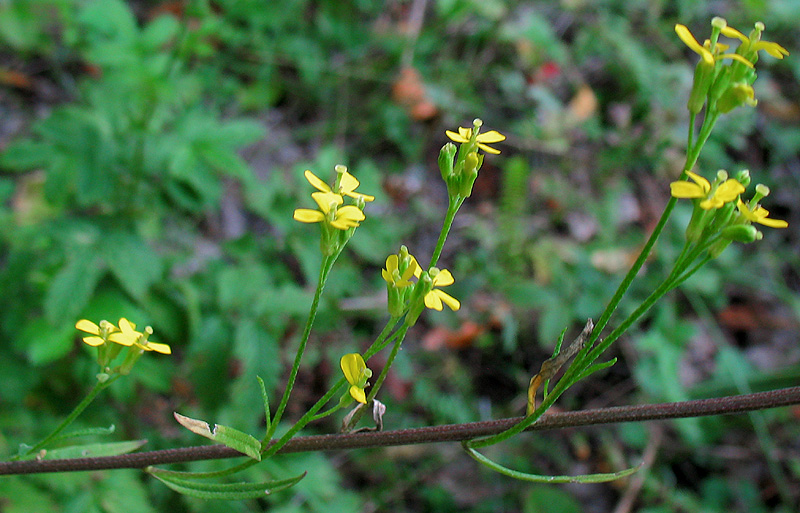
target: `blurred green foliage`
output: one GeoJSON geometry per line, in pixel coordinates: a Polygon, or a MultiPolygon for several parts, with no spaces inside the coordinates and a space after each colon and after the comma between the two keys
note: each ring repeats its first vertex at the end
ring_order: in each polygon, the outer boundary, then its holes
{"type": "MultiPolygon", "coordinates": [[[[325,176],[344,162],[377,199],[330,279],[288,416],[295,419],[336,376],[339,355],[360,349],[380,330],[383,259],[403,242],[419,255],[432,249],[445,199],[435,163],[445,130],[476,118],[510,136],[501,156],[488,160],[442,258],[457,278],[453,293],[466,304],[462,312],[432,317],[409,338],[385,387],[391,428],[517,415],[524,409],[526,384],[565,326],[579,327],[603,308],[666,200],[667,185],[679,172],[693,62],[672,31],[676,21],[698,30],[717,14],[743,30],[757,19],[793,56],[763,68],[755,89],[762,106],[724,118],[701,159],[701,170],[750,168],[756,180],[774,187],[769,209],[791,227],[751,247],[733,247],[661,305],[616,351],[621,363],[565,396],[563,407],[675,400],[797,383],[800,370],[795,333],[799,315],[796,198],[800,129],[797,122],[797,1],[727,3],[719,13],[698,2],[436,0],[428,2],[205,0],[170,2],[103,0],[31,0],[0,2],[0,79],[4,104],[0,134],[0,360],[0,447],[5,455],[45,434],[77,403],[94,379],[94,362],[73,329],[76,319],[126,318],[155,327],[154,339],[173,345],[173,358],[146,358],[80,419],[78,427],[118,426],[115,434],[97,440],[148,439],[150,450],[200,443],[172,422],[172,410],[258,433],[263,424],[256,374],[276,397],[309,304],[319,261],[315,228],[291,221],[292,209],[310,205],[303,169],[325,176]],[[434,114],[417,116],[399,89],[402,68],[414,67],[434,114]],[[418,34],[413,27],[416,4],[426,8],[418,34]]],[[[256,503],[208,503],[177,496],[136,471],[0,479],[0,507],[5,511],[302,511],[608,511],[620,494],[608,486],[591,496],[571,488],[531,487],[478,470],[457,448],[434,447],[277,457],[248,471],[254,481],[311,472],[294,490],[256,503]]],[[[791,511],[800,477],[796,444],[777,457],[768,450],[798,437],[786,410],[746,417],[686,420],[667,425],[668,440],[646,478],[638,511],[791,511]],[[750,465],[711,456],[713,443],[740,447],[750,465]]],[[[634,462],[653,438],[651,430],[608,427],[616,436],[558,434],[519,438],[498,448],[496,458],[535,472],[576,473],[608,465],[615,449],[634,462]]],[[[689,208],[679,208],[646,272],[658,277],[678,251],[689,208]]],[[[620,309],[630,311],[651,287],[645,274],[620,309]]],[[[220,461],[187,465],[194,470],[220,468],[220,461]]],[[[317,427],[324,433],[338,428],[332,421],[317,427]]]]}

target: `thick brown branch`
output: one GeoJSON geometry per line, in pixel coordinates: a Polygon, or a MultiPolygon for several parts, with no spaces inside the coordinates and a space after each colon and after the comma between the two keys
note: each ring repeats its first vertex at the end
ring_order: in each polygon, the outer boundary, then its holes
{"type": "MultiPolygon", "coordinates": [[[[616,407],[582,411],[547,414],[528,429],[535,430],[559,429],[591,425],[729,414],[800,404],[800,387],[792,387],[773,391],[726,397],[671,403],[616,407]]],[[[289,441],[279,452],[286,453],[379,447],[467,440],[496,434],[510,427],[522,418],[510,418],[498,420],[390,431],[321,435],[297,437],[289,441]]],[[[237,457],[241,454],[225,446],[216,445],[189,447],[137,453],[108,457],[0,462],[0,475],[96,470],[124,468],[143,468],[151,465],[237,457]]]]}

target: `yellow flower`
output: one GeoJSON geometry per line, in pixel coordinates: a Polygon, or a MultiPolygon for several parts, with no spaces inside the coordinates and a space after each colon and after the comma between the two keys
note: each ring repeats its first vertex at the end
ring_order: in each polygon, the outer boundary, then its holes
{"type": "Polygon", "coordinates": [[[82,319],[77,322],[75,326],[78,330],[91,334],[92,336],[83,337],[84,343],[94,347],[100,346],[104,344],[109,340],[109,336],[116,331],[118,331],[114,325],[104,320],[101,321],[99,326],[93,322],[85,319],[82,319]]]}
{"type": "Polygon", "coordinates": [[[742,43],[741,51],[743,55],[753,54],[754,56],[759,51],[764,50],[770,55],[781,60],[785,56],[789,56],[789,52],[783,47],[777,43],[766,41],[761,41],[760,36],[765,27],[763,23],[757,21],[755,29],[751,35],[753,39],[746,36],[734,28],[726,26],[721,29],[721,33],[727,37],[739,39],[742,43]]]}
{"type": "Polygon", "coordinates": [[[298,221],[306,223],[313,223],[326,221],[330,219],[330,225],[340,230],[346,230],[352,227],[358,226],[360,221],[366,219],[363,213],[357,206],[351,205],[345,206],[340,208],[343,202],[342,196],[332,192],[314,192],[312,197],[319,207],[319,210],[305,209],[296,209],[293,218],[298,221]]]}
{"type": "Polygon", "coordinates": [[[753,64],[743,56],[735,53],[720,54],[719,51],[728,48],[724,45],[716,45],[713,53],[710,49],[710,41],[706,41],[704,45],[700,45],[691,33],[687,27],[681,24],[675,24],[675,31],[684,44],[696,53],[698,53],[706,64],[711,65],[720,60],[725,59],[733,59],[743,63],[748,67],[752,68],[753,64]]]}
{"type": "Polygon", "coordinates": [[[703,210],[717,209],[734,200],[746,189],[738,180],[731,178],[727,179],[721,183],[712,192],[712,186],[705,178],[690,171],[687,171],[687,175],[696,183],[685,181],[678,181],[670,183],[671,193],[672,196],[678,198],[705,198],[699,205],[703,210]]]}
{"type": "MultiPolygon", "coordinates": [[[[460,302],[456,299],[443,291],[434,288],[424,296],[424,303],[427,308],[439,311],[443,311],[443,303],[447,305],[451,310],[456,311],[460,308],[460,302]]],[[[433,287],[441,287],[448,286],[454,283],[454,279],[451,273],[447,269],[439,270],[433,267],[428,272],[432,280],[433,287]]],[[[418,271],[417,277],[422,273],[418,271]]]]}
{"type": "MultiPolygon", "coordinates": [[[[347,167],[342,165],[336,165],[335,169],[338,175],[339,180],[338,194],[348,196],[356,199],[361,198],[366,202],[370,202],[374,200],[374,196],[355,192],[360,183],[356,178],[347,171],[347,167]]],[[[331,187],[315,175],[310,170],[306,170],[304,175],[311,185],[322,192],[332,192],[331,187]]]]}
{"type": "Polygon", "coordinates": [[[367,368],[363,357],[357,353],[351,353],[343,356],[340,361],[340,366],[345,377],[350,385],[349,392],[353,399],[363,404],[366,404],[366,396],[364,388],[367,384],[367,380],[372,374],[371,370],[367,368]]]}
{"type": "Polygon", "coordinates": [[[119,322],[120,332],[111,334],[109,338],[112,341],[129,346],[134,344],[141,349],[148,351],[155,351],[164,354],[171,354],[171,350],[170,345],[148,341],[148,337],[153,333],[152,327],[146,326],[144,334],[135,330],[136,325],[122,317],[119,322]]]}
{"type": "MultiPolygon", "coordinates": [[[[507,137],[494,130],[487,132],[478,134],[476,138],[477,146],[486,152],[492,154],[498,154],[501,152],[487,145],[488,144],[504,141],[507,137]]],[[[447,130],[446,133],[447,137],[453,141],[459,143],[467,143],[471,141],[473,129],[471,128],[458,127],[458,133],[447,130]]]]}
{"type": "Polygon", "coordinates": [[[787,221],[769,218],[769,212],[758,204],[752,211],[740,198],[737,202],[737,207],[742,216],[747,220],[751,222],[774,228],[784,228],[788,227],[787,221]]]}
{"type": "Polygon", "coordinates": [[[399,269],[399,257],[395,254],[387,256],[386,263],[386,268],[382,270],[382,276],[387,283],[398,288],[404,288],[413,284],[409,281],[411,277],[416,275],[419,271],[419,266],[415,258],[410,255],[410,263],[401,276],[399,269]]]}

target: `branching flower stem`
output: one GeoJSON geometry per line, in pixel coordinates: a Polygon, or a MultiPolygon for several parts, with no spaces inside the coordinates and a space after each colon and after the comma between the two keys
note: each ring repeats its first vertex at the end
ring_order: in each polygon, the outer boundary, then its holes
{"type": "Polygon", "coordinates": [[[295,358],[287,383],[285,390],[278,407],[271,422],[270,428],[265,437],[265,440],[272,438],[276,430],[288,403],[291,392],[297,376],[304,351],[307,344],[318,309],[321,296],[330,271],[340,252],[335,253],[337,254],[325,256],[321,264],[319,279],[302,337],[296,353],[295,358]]]}

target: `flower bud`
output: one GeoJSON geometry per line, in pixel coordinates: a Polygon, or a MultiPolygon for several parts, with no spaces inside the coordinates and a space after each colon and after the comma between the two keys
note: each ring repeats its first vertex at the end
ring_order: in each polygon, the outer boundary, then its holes
{"type": "Polygon", "coordinates": [[[759,239],[758,234],[761,232],[752,225],[744,224],[737,224],[724,228],[721,233],[721,236],[727,240],[745,243],[750,243],[759,239]]]}
{"type": "Polygon", "coordinates": [[[456,146],[452,143],[447,143],[441,148],[438,160],[438,162],[442,177],[446,182],[454,175],[453,163],[457,150],[456,146]]]}

